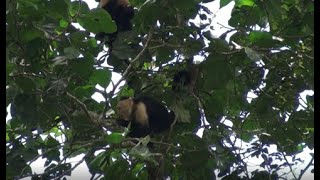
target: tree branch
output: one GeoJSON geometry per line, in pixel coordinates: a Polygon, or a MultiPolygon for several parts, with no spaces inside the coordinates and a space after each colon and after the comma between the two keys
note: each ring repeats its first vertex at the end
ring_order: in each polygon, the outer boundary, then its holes
{"type": "MultiPolygon", "coordinates": [[[[121,78],[114,86],[112,91],[110,91],[109,95],[113,95],[115,91],[122,81],[126,78],[133,66],[133,63],[137,61],[145,51],[146,50],[149,43],[152,37],[153,32],[153,28],[152,27],[149,31],[148,36],[148,38],[143,48],[136,57],[132,60],[127,68],[123,74],[121,78]]],[[[107,102],[107,99],[106,100],[107,102]]]]}
{"type": "Polygon", "coordinates": [[[292,167],[289,162],[284,153],[284,152],[281,151],[281,153],[285,160],[287,162],[290,169],[291,174],[294,176],[294,179],[298,179],[297,178],[293,171],[292,167]]]}
{"type": "Polygon", "coordinates": [[[67,93],[66,92],[67,96],[74,100],[75,102],[79,104],[81,108],[85,113],[86,115],[92,123],[93,123],[98,127],[102,129],[103,127],[100,122],[99,119],[97,119],[93,118],[91,114],[90,114],[88,109],[87,109],[86,105],[74,96],[72,95],[68,92],[67,93]]]}
{"type": "Polygon", "coordinates": [[[314,159],[314,156],[312,156],[312,158],[308,164],[304,169],[302,169],[300,174],[298,178],[299,179],[301,179],[304,174],[309,168],[311,166],[314,159]]]}

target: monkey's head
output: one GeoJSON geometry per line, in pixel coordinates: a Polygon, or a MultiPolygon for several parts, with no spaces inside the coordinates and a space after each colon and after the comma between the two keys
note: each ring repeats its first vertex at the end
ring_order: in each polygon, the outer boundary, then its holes
{"type": "Polygon", "coordinates": [[[131,119],[132,110],[134,103],[133,99],[131,98],[127,98],[125,99],[121,99],[118,103],[116,107],[117,112],[119,119],[125,120],[128,121],[131,119]]]}

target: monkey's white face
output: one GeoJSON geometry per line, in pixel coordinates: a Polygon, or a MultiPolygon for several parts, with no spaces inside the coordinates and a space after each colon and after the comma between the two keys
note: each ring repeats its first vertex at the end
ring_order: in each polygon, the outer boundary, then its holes
{"type": "Polygon", "coordinates": [[[129,98],[130,99],[127,99],[119,101],[116,107],[117,109],[117,113],[120,119],[126,120],[129,121],[131,116],[133,104],[133,100],[129,98]]]}

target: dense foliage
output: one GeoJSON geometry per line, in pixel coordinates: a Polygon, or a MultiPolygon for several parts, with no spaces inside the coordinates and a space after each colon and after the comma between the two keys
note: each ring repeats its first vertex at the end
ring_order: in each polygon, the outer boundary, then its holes
{"type": "Polygon", "coordinates": [[[215,179],[219,176],[229,180],[238,177],[258,179],[299,179],[313,167],[313,154],[310,162],[295,157],[305,149],[314,149],[314,103],[313,96],[307,96],[305,103],[300,95],[304,90],[314,90],[314,2],[310,0],[220,0],[220,8],[234,2],[228,29],[218,37],[213,37],[210,33],[218,30],[210,25],[215,22],[215,12],[210,12],[210,0],[130,0],[131,4],[136,8],[136,14],[133,20],[134,27],[132,31],[120,33],[113,45],[113,51],[109,54],[104,43],[96,40],[93,34],[101,32],[111,33],[116,31],[116,26],[107,12],[100,8],[89,9],[87,2],[64,0],[6,0],[6,105],[10,107],[11,119],[6,122],[6,179],[29,177],[36,179],[57,179],[71,175],[73,170],[81,163],[86,163],[92,176],[107,179],[152,179],[163,176],[173,179],[215,179]],[[142,139],[137,145],[121,134],[127,130],[115,125],[115,104],[121,95],[131,96],[148,94],[165,103],[178,114],[177,122],[165,138],[158,136],[142,139]],[[192,89],[176,92],[171,89],[174,73],[187,68],[190,59],[194,61],[199,71],[192,89]],[[45,172],[36,175],[30,165],[40,157],[45,158],[45,172]],[[252,157],[258,157],[262,159],[260,166],[248,168],[248,160],[252,157]],[[71,164],[65,160],[83,154],[85,155],[79,163],[71,164]],[[96,92],[101,93],[106,100],[99,103],[90,97],[96,92]],[[112,82],[114,72],[122,74],[120,82],[112,82]],[[76,29],[72,23],[79,23],[85,30],[76,29]],[[203,129],[203,134],[195,135],[199,129],[203,129]],[[145,145],[152,141],[152,148],[145,145]],[[270,153],[270,146],[277,149],[270,153]],[[104,89],[96,88],[97,83],[104,89]],[[109,85],[111,90],[105,91],[109,85]]]}

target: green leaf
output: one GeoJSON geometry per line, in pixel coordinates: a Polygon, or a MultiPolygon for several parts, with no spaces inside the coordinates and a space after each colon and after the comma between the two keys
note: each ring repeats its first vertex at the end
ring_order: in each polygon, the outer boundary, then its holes
{"type": "Polygon", "coordinates": [[[6,141],[7,143],[10,139],[8,131],[6,134],[6,141]]]}
{"type": "Polygon", "coordinates": [[[241,141],[242,140],[245,142],[249,143],[256,137],[251,133],[247,133],[249,132],[242,131],[240,134],[241,141]]]}
{"type": "Polygon", "coordinates": [[[107,142],[115,144],[117,144],[121,143],[124,138],[124,136],[120,133],[113,133],[109,135],[105,135],[104,138],[107,142]]]}
{"type": "Polygon", "coordinates": [[[299,144],[297,147],[297,151],[300,152],[304,151],[303,150],[306,146],[302,144],[299,144]]]}
{"type": "Polygon", "coordinates": [[[69,22],[64,19],[61,19],[59,22],[60,27],[65,28],[69,25],[69,22]]]}
{"type": "Polygon", "coordinates": [[[68,6],[67,1],[63,0],[55,0],[53,1],[46,1],[46,7],[48,11],[47,12],[49,17],[54,18],[58,21],[61,19],[67,19],[69,18],[68,13],[68,6]]]}
{"type": "Polygon", "coordinates": [[[87,44],[91,47],[95,48],[98,47],[97,40],[94,38],[90,38],[87,42],[87,44]]]}
{"type": "Polygon", "coordinates": [[[31,128],[36,125],[36,123],[39,119],[39,115],[37,111],[37,109],[39,101],[38,101],[36,96],[28,94],[19,94],[15,96],[13,104],[14,105],[16,110],[16,114],[20,117],[23,117],[19,120],[22,120],[21,124],[29,125],[29,128],[31,128]]]}
{"type": "Polygon", "coordinates": [[[210,113],[214,114],[214,116],[223,114],[224,113],[224,109],[226,106],[227,102],[227,98],[228,92],[223,90],[216,90],[212,97],[208,98],[206,102],[205,103],[206,107],[209,107],[210,109],[210,113]]]}
{"type": "Polygon", "coordinates": [[[220,0],[220,8],[222,8],[227,5],[234,0],[220,0]]]}
{"type": "Polygon", "coordinates": [[[135,16],[135,20],[136,20],[138,24],[144,25],[145,26],[141,26],[142,30],[147,30],[150,25],[154,24],[157,20],[161,20],[165,18],[167,14],[163,13],[167,9],[162,6],[159,6],[156,1],[150,0],[149,1],[145,1],[147,2],[139,9],[139,14],[138,12],[135,16]]]}
{"type": "Polygon", "coordinates": [[[242,124],[242,127],[243,129],[248,131],[252,131],[256,130],[259,126],[258,126],[256,121],[253,121],[253,119],[249,119],[245,120],[242,124]]]}
{"type": "Polygon", "coordinates": [[[209,154],[207,150],[206,149],[204,150],[193,151],[188,153],[184,153],[181,157],[181,162],[185,168],[195,168],[200,166],[206,163],[207,163],[208,157],[209,159],[209,154]]]}
{"type": "Polygon", "coordinates": [[[103,169],[108,165],[108,161],[110,154],[111,153],[105,152],[103,152],[99,153],[91,162],[90,160],[89,167],[98,172],[102,172],[103,169]]]}
{"type": "Polygon", "coordinates": [[[257,46],[269,48],[267,47],[274,47],[275,43],[275,41],[273,39],[271,34],[267,32],[253,31],[251,32],[250,32],[249,36],[249,40],[250,40],[252,44],[257,46]]]}
{"type": "Polygon", "coordinates": [[[123,171],[124,169],[127,170],[128,168],[128,162],[125,160],[123,159],[119,159],[121,160],[117,160],[109,166],[106,166],[104,169],[104,178],[107,179],[132,179],[136,178],[131,175],[130,171],[123,171]]]}
{"type": "Polygon", "coordinates": [[[32,148],[27,148],[29,149],[25,149],[22,154],[21,154],[23,158],[25,161],[29,161],[33,159],[37,156],[38,156],[38,154],[37,150],[32,148]]]}
{"type": "Polygon", "coordinates": [[[180,9],[191,9],[195,7],[196,6],[196,2],[193,0],[176,0],[172,2],[174,7],[180,9]]]}
{"type": "Polygon", "coordinates": [[[71,46],[66,48],[65,47],[64,52],[66,57],[70,59],[73,59],[79,57],[80,55],[81,54],[79,50],[71,46]]]}
{"type": "Polygon", "coordinates": [[[34,8],[35,10],[39,10],[38,7],[38,3],[41,1],[39,0],[20,0],[19,2],[24,5],[30,6],[34,8]]]}
{"type": "MultiPolygon", "coordinates": [[[[22,159],[17,159],[13,161],[15,163],[9,164],[6,166],[6,176],[7,178],[11,176],[28,175],[30,175],[32,172],[31,167],[25,163],[26,162],[22,159]],[[7,169],[8,167],[8,171],[7,169]]],[[[14,179],[13,177],[12,179],[14,179]]]]}
{"type": "Polygon", "coordinates": [[[49,134],[45,141],[45,143],[46,145],[51,147],[55,147],[59,145],[60,145],[60,143],[50,135],[49,134]]]}
{"type": "Polygon", "coordinates": [[[139,163],[137,164],[136,164],[134,168],[132,170],[132,174],[136,175],[140,175],[138,174],[145,168],[145,164],[143,163],[139,163]]]}
{"type": "Polygon", "coordinates": [[[86,79],[89,79],[91,75],[95,70],[93,66],[94,63],[92,59],[80,58],[78,58],[74,61],[72,61],[71,68],[72,68],[72,72],[76,73],[76,75],[86,79]]]}
{"type": "Polygon", "coordinates": [[[227,52],[231,49],[229,49],[229,45],[227,41],[217,38],[211,38],[210,43],[210,45],[208,49],[209,51],[218,52],[227,52]]]}
{"type": "Polygon", "coordinates": [[[111,71],[107,69],[97,69],[99,70],[95,70],[90,77],[90,83],[93,84],[98,84],[102,86],[108,85],[110,83],[112,74],[111,75],[111,71]]]}
{"type": "Polygon", "coordinates": [[[254,6],[255,4],[254,0],[238,0],[234,1],[236,2],[235,6],[241,7],[242,6],[254,6]]]}
{"type": "Polygon", "coordinates": [[[164,63],[162,62],[166,62],[174,57],[174,52],[172,48],[166,47],[161,47],[161,49],[160,47],[156,53],[157,53],[157,62],[164,63]]]}
{"type": "Polygon", "coordinates": [[[50,130],[51,131],[49,132],[54,134],[54,137],[57,137],[62,135],[63,133],[58,127],[54,127],[50,130]]]}
{"type": "Polygon", "coordinates": [[[314,95],[309,96],[308,94],[306,97],[307,103],[311,105],[313,108],[314,104],[314,95]]]}
{"type": "Polygon", "coordinates": [[[33,80],[34,79],[28,78],[30,77],[25,77],[21,76],[21,77],[16,78],[16,83],[20,89],[21,88],[25,93],[31,92],[34,88],[35,89],[36,86],[33,80]]]}
{"type": "Polygon", "coordinates": [[[217,89],[224,88],[232,77],[232,73],[227,59],[226,56],[219,54],[215,55],[211,55],[207,58],[205,62],[201,64],[202,68],[203,68],[204,78],[205,83],[204,86],[207,90],[217,89]]]}
{"type": "Polygon", "coordinates": [[[60,150],[59,152],[60,143],[50,135],[48,135],[48,136],[45,140],[46,149],[44,149],[48,152],[44,154],[43,157],[46,158],[47,158],[47,160],[46,164],[48,164],[53,161],[55,161],[59,162],[60,160],[60,150]]]}
{"type": "Polygon", "coordinates": [[[74,1],[72,2],[71,3],[69,7],[68,5],[69,9],[69,13],[72,17],[78,15],[84,14],[89,12],[90,10],[86,2],[82,1],[74,1]]]}
{"type": "Polygon", "coordinates": [[[101,33],[99,32],[111,33],[115,32],[117,29],[116,25],[109,14],[104,9],[98,8],[100,9],[94,9],[90,11],[87,13],[81,15],[77,18],[77,22],[85,29],[93,33],[101,33]]]}
{"type": "Polygon", "coordinates": [[[89,98],[91,97],[93,92],[94,92],[95,86],[96,85],[88,85],[84,86],[76,87],[76,89],[74,91],[75,96],[80,97],[85,97],[89,98]]]}
{"type": "MultiPolygon", "coordinates": [[[[275,0],[267,0],[269,1],[264,1],[263,5],[264,9],[268,12],[270,26],[271,28],[271,32],[273,32],[277,30],[278,29],[282,29],[279,27],[283,26],[282,21],[282,16],[283,12],[281,8],[282,6],[283,8],[281,1],[275,0]]],[[[289,16],[291,16],[290,14],[289,16]]]]}
{"type": "Polygon", "coordinates": [[[25,43],[33,40],[37,38],[42,36],[43,34],[40,30],[31,28],[24,28],[21,30],[20,37],[21,35],[21,40],[25,43]]]}
{"type": "Polygon", "coordinates": [[[78,32],[74,32],[69,35],[70,40],[74,46],[79,47],[83,47],[83,45],[85,41],[86,37],[86,33],[83,31],[76,31],[78,32]]]}

